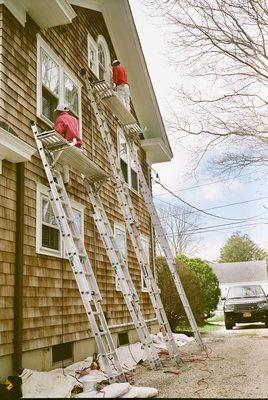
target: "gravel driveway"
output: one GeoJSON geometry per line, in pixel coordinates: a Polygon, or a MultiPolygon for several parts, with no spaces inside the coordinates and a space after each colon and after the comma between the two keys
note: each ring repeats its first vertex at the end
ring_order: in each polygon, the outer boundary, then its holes
{"type": "MultiPolygon", "coordinates": [[[[179,375],[174,375],[170,373],[164,373],[165,370],[169,369],[175,370],[175,368],[163,368],[162,370],[154,371],[149,370],[143,366],[139,366],[135,372],[135,385],[140,386],[152,386],[159,390],[158,398],[253,398],[255,399],[268,398],[268,329],[265,329],[263,324],[248,325],[240,324],[235,327],[232,331],[226,331],[223,326],[217,331],[203,336],[204,342],[212,351],[209,357],[206,361],[185,361],[179,369],[179,375]]],[[[197,348],[193,342],[180,348],[184,359],[188,358],[191,352],[199,355],[191,358],[201,358],[197,348]]]]}

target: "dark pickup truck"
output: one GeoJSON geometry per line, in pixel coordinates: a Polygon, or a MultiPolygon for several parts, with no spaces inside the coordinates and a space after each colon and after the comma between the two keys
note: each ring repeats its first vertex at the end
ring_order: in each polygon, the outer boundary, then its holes
{"type": "Polygon", "coordinates": [[[225,325],[226,329],[228,330],[232,329],[235,325],[237,323],[264,322],[266,327],[268,327],[268,296],[264,292],[260,285],[241,285],[237,286],[233,286],[229,288],[226,298],[221,298],[225,301],[223,309],[224,313],[225,325]]]}

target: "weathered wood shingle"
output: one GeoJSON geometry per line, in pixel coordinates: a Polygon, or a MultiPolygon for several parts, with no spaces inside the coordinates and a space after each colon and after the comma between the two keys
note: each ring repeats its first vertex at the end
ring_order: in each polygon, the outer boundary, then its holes
{"type": "MultiPolygon", "coordinates": [[[[100,33],[104,36],[109,46],[112,60],[116,56],[101,13],[75,7],[77,15],[72,24],[51,29],[40,30],[29,16],[24,29],[4,6],[0,6],[0,23],[2,46],[1,62],[2,66],[0,110],[1,119],[10,125],[18,136],[30,145],[36,146],[30,127],[30,120],[36,120],[36,36],[38,32],[46,42],[78,78],[80,68],[87,65],[87,33],[96,38],[100,33]]],[[[25,166],[25,219],[24,252],[25,258],[23,300],[23,351],[54,345],[62,341],[73,341],[88,337],[88,323],[69,263],[64,259],[36,254],[36,183],[48,185],[40,158],[36,154],[25,166]]],[[[3,173],[0,177],[0,233],[4,238],[4,242],[0,241],[0,260],[3,264],[3,270],[0,274],[2,295],[0,302],[0,354],[8,354],[12,353],[15,240],[16,185],[15,166],[4,161],[3,173]]],[[[71,198],[85,206],[84,217],[85,244],[96,275],[103,298],[104,311],[110,311],[108,321],[110,325],[132,322],[121,293],[116,291],[113,272],[99,236],[94,227],[91,206],[86,196],[81,178],[71,169],[71,184],[68,190],[71,198]]],[[[96,121],[89,109],[85,87],[82,87],[82,112],[84,153],[105,171],[109,175],[110,169],[96,121]]],[[[141,283],[140,270],[129,237],[128,240],[128,257],[129,267],[134,283],[141,295],[142,307],[147,318],[154,317],[148,295],[141,292],[141,283]]],[[[123,221],[112,182],[107,182],[100,193],[111,223],[123,221]]],[[[150,235],[150,220],[143,201],[136,193],[131,194],[142,228],[142,234],[150,235]]],[[[109,111],[106,116],[116,143],[117,125],[109,111]]],[[[145,154],[140,148],[139,155],[146,173],[145,154]]],[[[43,121],[37,120],[40,130],[50,129],[43,121]]]]}

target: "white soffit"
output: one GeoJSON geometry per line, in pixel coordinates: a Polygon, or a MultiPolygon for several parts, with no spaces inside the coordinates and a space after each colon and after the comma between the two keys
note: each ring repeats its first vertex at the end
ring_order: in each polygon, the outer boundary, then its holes
{"type": "Polygon", "coordinates": [[[35,22],[42,28],[46,28],[70,23],[76,14],[71,6],[67,0],[0,0],[0,4],[5,4],[6,6],[19,22],[24,26],[26,22],[26,13],[28,13],[35,22]]]}
{"type": "Polygon", "coordinates": [[[150,164],[165,162],[170,159],[169,157],[169,153],[162,139],[163,138],[152,138],[150,139],[146,139],[141,141],[141,146],[146,153],[147,157],[147,162],[150,164]]]}
{"type": "Polygon", "coordinates": [[[17,137],[11,133],[0,127],[0,160],[6,159],[8,161],[15,163],[29,161],[31,160],[31,156],[36,152],[36,149],[31,146],[27,144],[17,137]]]}

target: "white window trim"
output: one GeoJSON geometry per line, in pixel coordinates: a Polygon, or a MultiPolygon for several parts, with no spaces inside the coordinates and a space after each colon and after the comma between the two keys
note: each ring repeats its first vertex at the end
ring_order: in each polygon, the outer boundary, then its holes
{"type": "MultiPolygon", "coordinates": [[[[148,244],[148,260],[147,260],[149,267],[150,265],[150,240],[149,236],[141,235],[141,240],[143,240],[147,242],[148,244]]],[[[147,287],[145,285],[144,287],[144,283],[143,272],[141,268],[141,280],[142,292],[147,292],[149,291],[147,287]]]]}
{"type": "MultiPolygon", "coordinates": [[[[65,73],[75,84],[78,88],[78,108],[79,130],[82,139],[82,121],[81,92],[82,84],[66,65],[61,59],[49,46],[42,38],[39,33],[37,35],[37,70],[36,77],[37,75],[36,88],[36,100],[37,106],[36,110],[37,116],[49,126],[54,128],[54,123],[42,114],[42,79],[41,56],[41,48],[58,64],[60,71],[60,81],[59,83],[62,87],[63,81],[63,73],[65,73]]],[[[59,87],[59,93],[63,92],[63,88],[59,87]]],[[[59,98],[59,102],[63,102],[63,99],[59,98]]]]}
{"type": "MultiPolygon", "coordinates": [[[[137,173],[137,190],[134,188],[132,187],[131,168],[131,159],[130,155],[129,146],[127,142],[126,142],[127,162],[128,185],[129,189],[134,193],[137,195],[140,195],[139,190],[139,178],[137,173]]],[[[118,148],[117,153],[118,151],[119,166],[120,164],[120,159],[121,161],[120,152],[120,134],[124,135],[122,128],[119,126],[117,128],[117,140],[118,148]]]]}
{"type": "MultiPolygon", "coordinates": [[[[115,241],[117,237],[116,232],[116,230],[118,230],[124,233],[125,237],[126,255],[126,263],[128,263],[128,255],[127,240],[126,229],[124,225],[117,222],[114,222],[114,233],[115,241]]],[[[117,279],[115,275],[115,281],[116,291],[121,291],[118,280],[117,279]]]]}
{"type": "MultiPolygon", "coordinates": [[[[65,253],[64,248],[62,237],[60,230],[59,229],[60,235],[60,243],[59,250],[55,250],[43,247],[42,246],[42,196],[49,197],[49,188],[41,183],[37,183],[36,194],[36,253],[46,255],[58,257],[63,258],[67,258],[65,253]]],[[[80,203],[71,199],[71,204],[73,208],[81,213],[81,221],[82,239],[84,244],[84,206],[80,203]]]]}
{"type": "Polygon", "coordinates": [[[99,78],[99,73],[98,56],[98,47],[96,42],[90,34],[88,32],[88,66],[90,70],[94,73],[97,78],[99,78]],[[95,68],[91,69],[90,66],[90,49],[92,49],[94,51],[96,63],[95,61],[95,68]]]}

